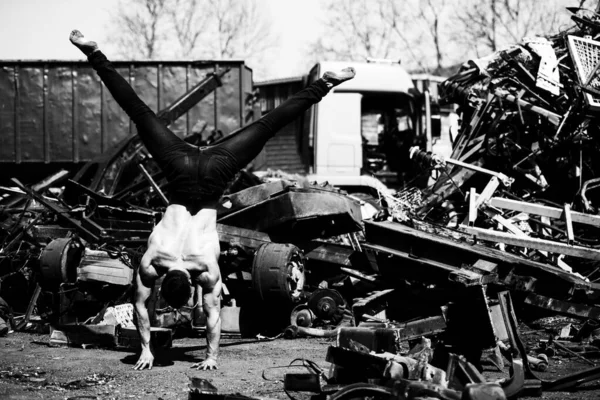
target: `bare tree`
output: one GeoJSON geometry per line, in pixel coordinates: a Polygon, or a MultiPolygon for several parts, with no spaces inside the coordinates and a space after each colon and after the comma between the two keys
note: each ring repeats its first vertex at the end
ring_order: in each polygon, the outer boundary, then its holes
{"type": "Polygon", "coordinates": [[[213,21],[212,37],[213,53],[218,58],[240,58],[261,57],[264,52],[273,47],[276,41],[274,35],[270,29],[269,22],[265,16],[264,10],[259,9],[259,3],[255,0],[208,0],[209,8],[213,21]]]}
{"type": "Polygon", "coordinates": [[[442,35],[443,16],[447,0],[343,0],[337,1],[329,0],[325,9],[326,21],[325,35],[312,46],[314,56],[321,59],[332,58],[343,60],[363,60],[368,57],[402,59],[409,68],[427,69],[428,64],[427,59],[431,46],[422,42],[426,35],[432,36],[432,44],[437,53],[438,65],[442,65],[443,53],[441,41],[442,35]]]}
{"type": "Polygon", "coordinates": [[[130,58],[211,58],[215,59],[232,58],[247,60],[254,67],[260,67],[264,53],[277,45],[277,38],[271,31],[268,11],[261,8],[261,0],[120,0],[117,14],[114,19],[114,25],[111,30],[111,35],[120,39],[114,43],[120,54],[130,58]]]}
{"type": "Polygon", "coordinates": [[[193,57],[202,34],[205,33],[210,17],[209,13],[204,12],[203,8],[205,1],[199,0],[173,0],[167,11],[170,18],[170,26],[172,26],[174,36],[177,41],[178,47],[177,56],[184,58],[189,58],[193,57]]]}
{"type": "MultiPolygon", "coordinates": [[[[560,27],[570,24],[568,13],[565,11],[565,7],[574,5],[572,1],[566,0],[547,0],[543,2],[536,0],[470,0],[456,12],[455,17],[457,28],[453,36],[456,41],[474,51],[476,56],[496,51],[513,43],[519,43],[525,36],[544,35],[556,32],[560,27]]],[[[580,5],[585,5],[585,0],[580,1],[580,5]]]]}
{"type": "Polygon", "coordinates": [[[478,57],[519,42],[526,36],[551,34],[572,24],[564,8],[572,6],[584,7],[595,1],[588,0],[558,0],[457,0],[328,0],[325,9],[325,33],[312,47],[313,56],[318,59],[333,58],[344,60],[361,60],[366,57],[385,58],[402,58],[407,68],[428,71],[434,68],[439,69],[458,63],[468,57],[478,57]]]}
{"type": "Polygon", "coordinates": [[[382,16],[390,12],[388,0],[329,0],[325,6],[325,22],[326,26],[324,34],[313,46],[313,51],[318,58],[335,58],[341,60],[363,60],[368,57],[379,58],[386,58],[398,55],[393,53],[396,47],[393,36],[393,26],[383,21],[382,16]]]}
{"type": "Polygon", "coordinates": [[[168,0],[121,0],[118,6],[118,11],[112,20],[114,25],[113,30],[117,31],[118,35],[110,35],[117,38],[116,45],[121,55],[130,58],[139,58],[152,59],[158,55],[160,43],[163,40],[162,29],[165,23],[166,15],[165,10],[168,0]]]}
{"type": "Polygon", "coordinates": [[[414,3],[409,5],[406,1],[392,0],[388,0],[389,9],[381,12],[381,18],[391,26],[393,31],[404,45],[403,50],[403,54],[408,54],[412,62],[411,64],[421,70],[426,69],[423,45],[420,45],[423,34],[422,29],[422,25],[418,22],[418,18],[413,15],[408,12],[415,9],[414,3]]]}
{"type": "Polygon", "coordinates": [[[443,30],[443,26],[445,21],[445,16],[447,12],[448,0],[420,0],[419,9],[419,19],[425,22],[426,29],[432,39],[435,52],[436,66],[439,70],[444,67],[443,62],[444,59],[443,46],[442,42],[444,39],[445,34],[443,30]]]}

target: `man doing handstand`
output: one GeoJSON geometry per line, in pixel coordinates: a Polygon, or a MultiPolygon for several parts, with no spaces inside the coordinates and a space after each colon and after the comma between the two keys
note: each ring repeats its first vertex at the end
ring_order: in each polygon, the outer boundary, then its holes
{"type": "Polygon", "coordinates": [[[206,319],[207,353],[203,361],[191,367],[199,369],[216,369],[221,327],[219,301],[222,285],[218,261],[220,250],[216,221],[218,200],[236,173],[256,157],[270,138],[320,100],[335,86],[355,76],[353,68],[347,68],[338,73],[326,72],[323,77],[296,94],[263,117],[235,133],[205,147],[191,145],[175,135],[137,95],[93,41],[86,40],[79,31],[73,30],[69,40],[86,55],[88,60],[116,101],[136,125],[138,135],[170,183],[169,204],[161,220],[152,231],[136,277],[136,292],[134,304],[142,350],[134,370],[152,369],[154,358],[150,346],[150,322],[146,304],[156,280],[165,275],[159,291],[167,303],[176,309],[186,305],[191,297],[193,284],[202,287],[202,304],[206,319]]]}

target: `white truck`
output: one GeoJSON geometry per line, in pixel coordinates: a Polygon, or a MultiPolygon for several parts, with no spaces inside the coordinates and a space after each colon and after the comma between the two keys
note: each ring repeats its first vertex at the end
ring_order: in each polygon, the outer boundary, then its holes
{"type": "MultiPolygon", "coordinates": [[[[436,86],[444,78],[425,75],[419,76],[418,86],[423,90],[418,90],[412,76],[397,63],[385,62],[320,62],[311,69],[308,75],[300,78],[257,83],[263,103],[263,111],[269,111],[265,104],[275,105],[293,91],[283,87],[301,81],[303,86],[317,79],[327,70],[336,71],[348,66],[355,67],[357,77],[340,85],[306,113],[302,121],[290,125],[294,133],[282,134],[287,140],[281,140],[278,148],[267,149],[265,166],[273,169],[273,161],[284,152],[286,145],[294,147],[301,153],[304,171],[310,181],[327,182],[351,193],[364,193],[374,195],[379,191],[400,187],[411,180],[416,172],[408,157],[408,151],[411,146],[419,145],[430,150],[435,138],[440,137],[441,126],[439,112],[435,112],[429,91],[430,86],[436,86]],[[270,97],[278,96],[275,102],[270,97]],[[274,91],[273,85],[279,85],[274,91]]],[[[275,167],[285,171],[286,165],[281,163],[275,167]]]]}

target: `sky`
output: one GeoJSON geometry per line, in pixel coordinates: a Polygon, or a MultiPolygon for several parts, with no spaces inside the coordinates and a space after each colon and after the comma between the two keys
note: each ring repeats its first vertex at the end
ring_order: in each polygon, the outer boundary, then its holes
{"type": "MultiPolygon", "coordinates": [[[[110,10],[117,8],[118,0],[0,0],[0,26],[2,30],[0,37],[0,59],[59,60],[77,60],[83,57],[67,40],[71,29],[79,29],[85,36],[102,44],[98,38],[103,38],[110,22],[110,10]]],[[[298,75],[308,72],[299,69],[302,64],[303,51],[320,33],[322,23],[319,19],[319,0],[263,0],[271,13],[273,22],[272,29],[279,38],[280,49],[267,56],[269,60],[269,71],[262,71],[261,75],[272,78],[298,75]]]]}

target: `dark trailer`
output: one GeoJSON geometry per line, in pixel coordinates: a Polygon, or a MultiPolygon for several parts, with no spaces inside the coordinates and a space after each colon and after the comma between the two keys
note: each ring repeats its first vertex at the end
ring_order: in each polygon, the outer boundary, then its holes
{"type": "MultiPolygon", "coordinates": [[[[0,184],[6,185],[11,177],[17,177],[25,183],[33,183],[62,168],[75,172],[83,163],[91,160],[136,132],[134,126],[112,97],[88,63],[84,61],[47,61],[0,60],[0,184]]],[[[241,61],[212,61],[114,61],[118,71],[129,80],[142,99],[157,112],[172,103],[204,79],[207,74],[229,69],[222,79],[222,85],[169,126],[181,138],[194,134],[208,134],[218,129],[226,134],[243,126],[252,120],[252,70],[241,61]]]]}

